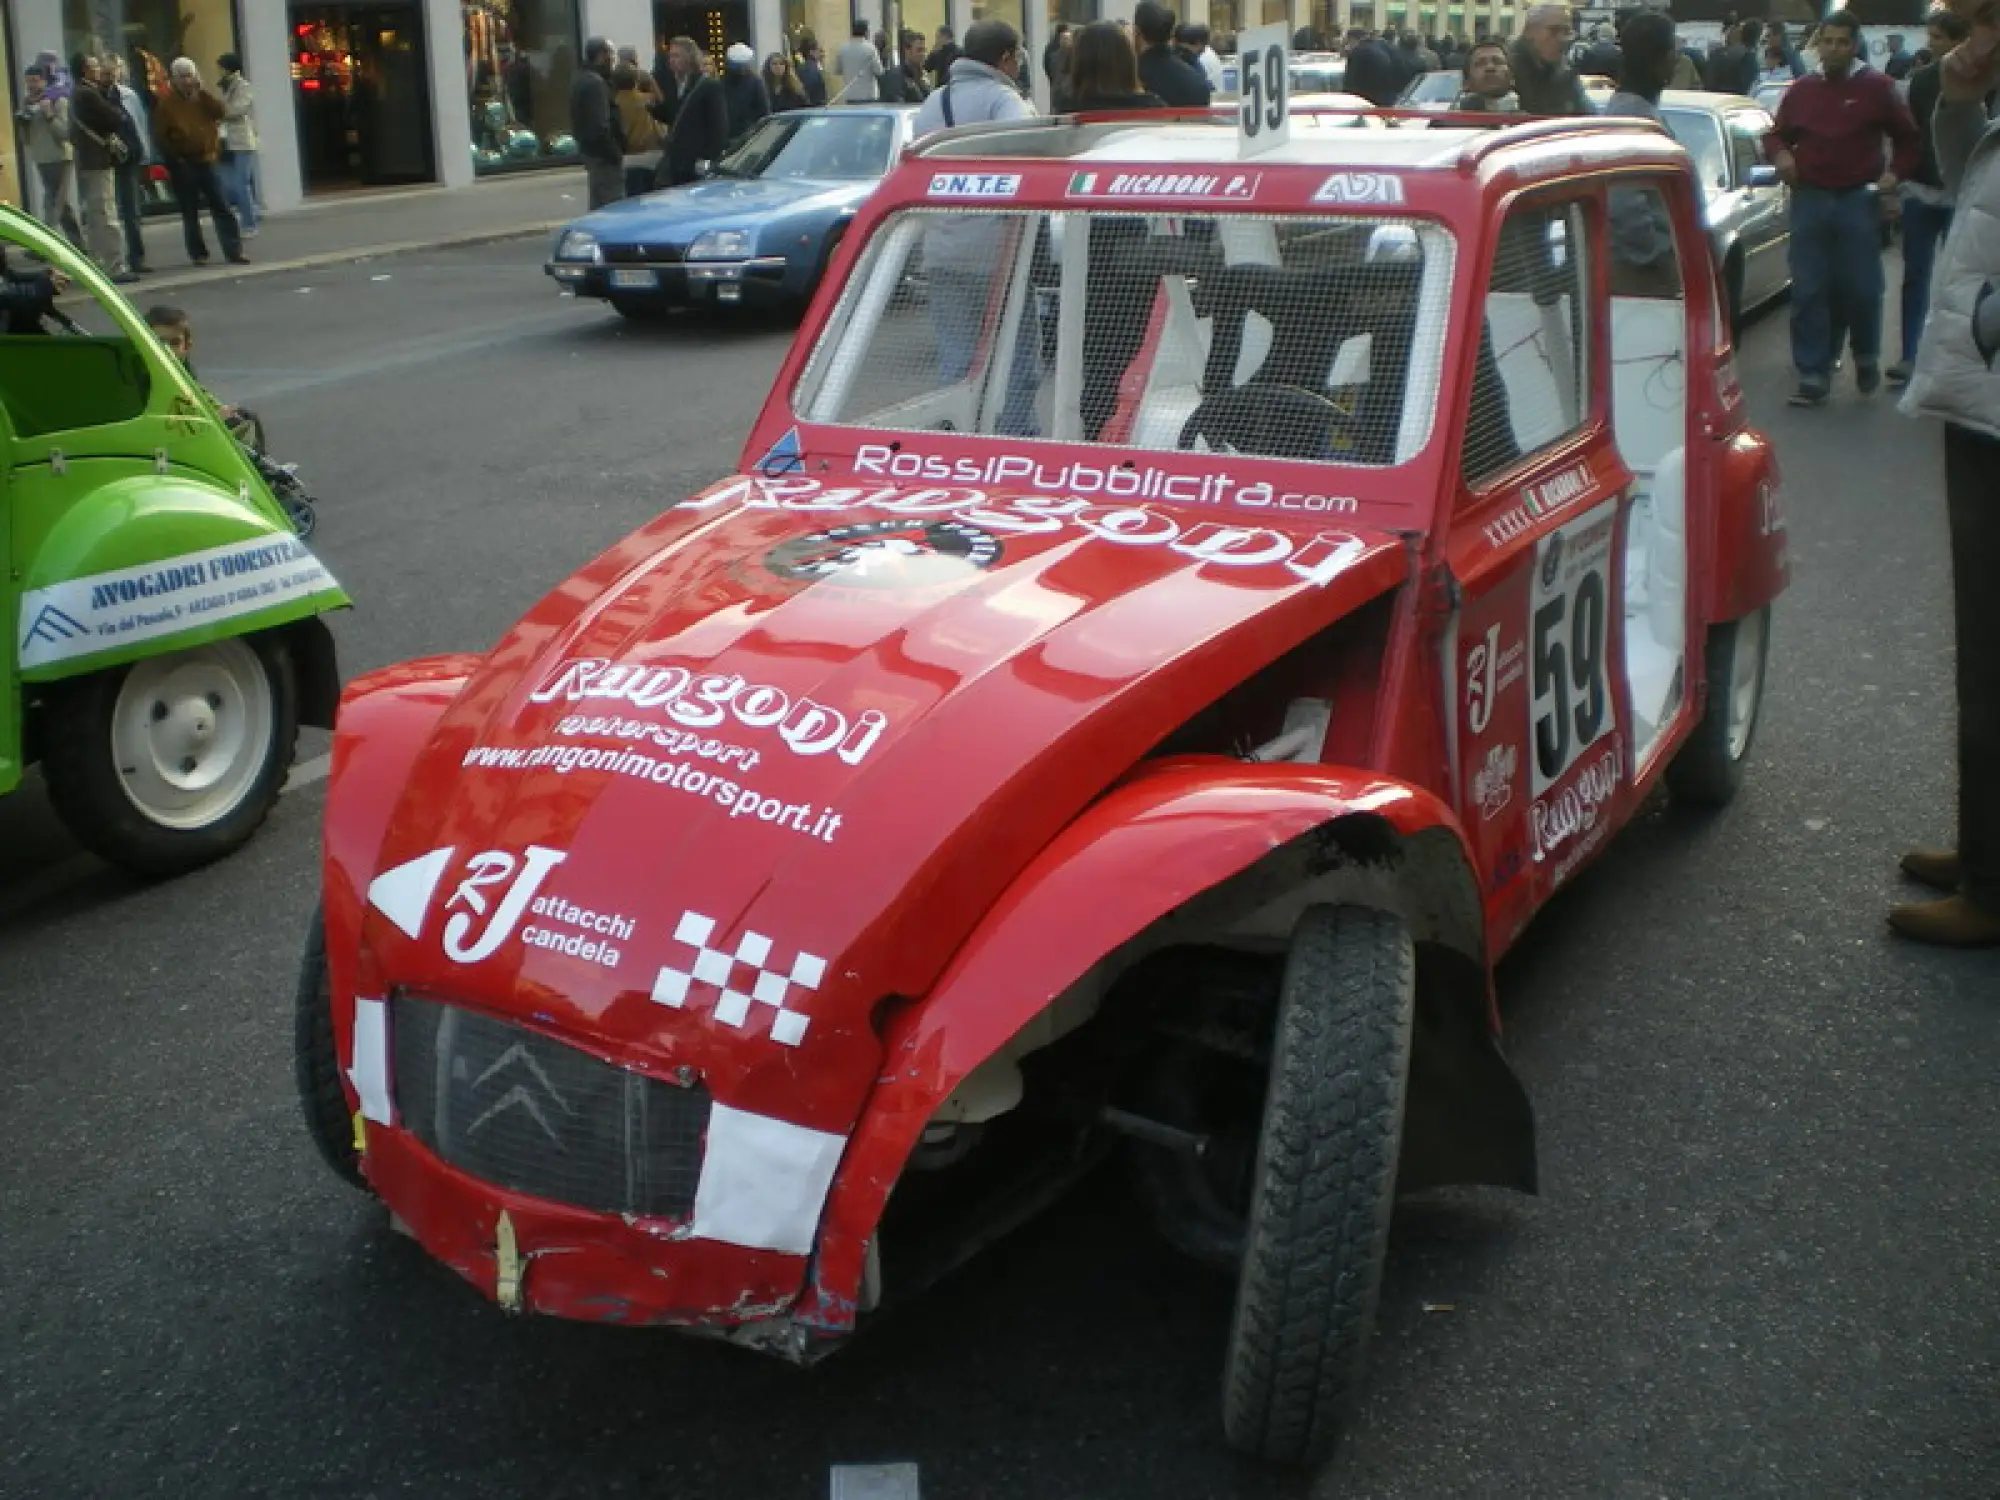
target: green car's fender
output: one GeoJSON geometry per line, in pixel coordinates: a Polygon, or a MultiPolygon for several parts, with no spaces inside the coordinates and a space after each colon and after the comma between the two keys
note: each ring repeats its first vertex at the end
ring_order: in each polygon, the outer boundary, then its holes
{"type": "Polygon", "coordinates": [[[160,653],[302,621],[350,601],[310,549],[246,492],[232,493],[207,475],[164,464],[157,469],[106,457],[15,470],[11,480],[16,519],[15,554],[20,573],[18,668],[23,683],[54,681],[160,653]],[[43,514],[52,518],[46,530],[34,535],[22,522],[43,514]]]}

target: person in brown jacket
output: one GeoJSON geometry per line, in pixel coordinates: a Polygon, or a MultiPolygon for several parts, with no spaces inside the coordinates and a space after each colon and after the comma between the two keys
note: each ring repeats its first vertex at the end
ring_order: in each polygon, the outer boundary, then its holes
{"type": "Polygon", "coordinates": [[[182,56],[171,63],[169,87],[160,94],[154,111],[153,127],[159,151],[167,167],[181,215],[187,252],[194,265],[205,265],[210,257],[198,216],[204,203],[213,219],[225,256],[230,263],[248,264],[248,257],[243,253],[239,223],[224,197],[216,166],[220,153],[220,128],[225,112],[222,101],[205,90],[195,62],[182,56]]]}

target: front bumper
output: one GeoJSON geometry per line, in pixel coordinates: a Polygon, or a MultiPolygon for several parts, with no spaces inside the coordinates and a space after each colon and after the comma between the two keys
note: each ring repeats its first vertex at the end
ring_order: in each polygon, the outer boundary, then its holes
{"type": "Polygon", "coordinates": [[[545,263],[545,273],[578,296],[624,300],[668,306],[719,304],[770,305],[786,297],[788,263],[784,256],[760,256],[738,261],[688,261],[609,264],[559,261],[545,263]]]}

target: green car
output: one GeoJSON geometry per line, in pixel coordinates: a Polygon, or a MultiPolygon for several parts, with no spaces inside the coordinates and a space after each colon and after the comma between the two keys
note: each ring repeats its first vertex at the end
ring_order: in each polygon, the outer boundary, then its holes
{"type": "Polygon", "coordinates": [[[321,614],[351,602],[303,540],[210,399],[106,278],[68,243],[22,213],[0,204],[0,243],[12,278],[53,267],[89,302],[36,321],[34,332],[0,325],[0,621],[8,653],[0,662],[0,795],[16,789],[28,765],[39,762],[54,807],[78,840],[106,859],[145,876],[176,874],[227,854],[249,839],[283,790],[300,724],[330,726],[339,688],[334,646],[321,614]]]}

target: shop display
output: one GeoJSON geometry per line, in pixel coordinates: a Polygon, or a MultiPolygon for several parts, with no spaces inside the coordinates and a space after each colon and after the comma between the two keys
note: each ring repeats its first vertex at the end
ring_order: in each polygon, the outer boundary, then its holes
{"type": "Polygon", "coordinates": [[[464,42],[475,171],[486,172],[574,159],[577,148],[568,128],[568,94],[580,56],[576,0],[463,0],[464,42]]]}

